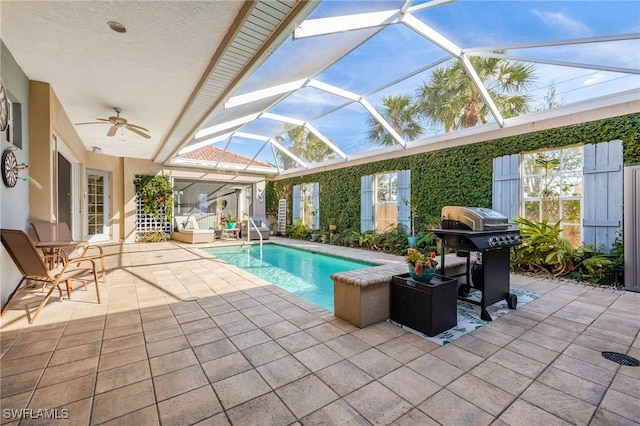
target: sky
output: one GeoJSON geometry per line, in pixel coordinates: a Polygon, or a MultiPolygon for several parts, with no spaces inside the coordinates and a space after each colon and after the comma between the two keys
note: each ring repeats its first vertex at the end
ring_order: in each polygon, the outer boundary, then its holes
{"type": "MultiPolygon", "coordinates": [[[[507,53],[521,58],[633,69],[636,74],[604,71],[570,66],[561,66],[539,63],[535,65],[535,83],[529,93],[534,100],[532,108],[543,108],[544,99],[552,86],[556,91],[556,102],[565,105],[627,90],[640,88],[640,39],[640,1],[486,1],[460,0],[427,9],[414,14],[421,22],[462,49],[514,47],[507,53]],[[541,43],[636,33],[634,40],[547,46],[541,43]],[[531,48],[515,47],[536,44],[531,48]]],[[[403,24],[397,23],[386,27],[343,32],[302,39],[288,38],[244,85],[237,94],[247,93],[300,79],[311,78],[361,96],[379,110],[383,96],[391,94],[414,94],[420,85],[429,81],[434,65],[451,57],[447,52],[403,24]]],[[[312,87],[305,87],[282,99],[274,97],[261,102],[261,108],[272,103],[270,112],[308,122],[349,155],[371,146],[366,139],[368,113],[361,105],[312,87]]],[[[399,9],[404,1],[324,0],[307,19],[324,18],[350,14],[399,9]]],[[[261,119],[244,126],[241,130],[273,137],[284,129],[284,125],[277,121],[261,119]]],[[[235,137],[231,142],[230,149],[252,158],[263,143],[235,137]]],[[[240,117],[252,110],[253,104],[221,112],[213,117],[214,122],[240,117]]],[[[258,156],[261,161],[274,163],[272,151],[268,147],[258,156]]],[[[425,130],[424,138],[433,135],[434,128],[425,130]]],[[[216,145],[224,147],[226,140],[216,145]]],[[[414,5],[426,3],[418,0],[414,5]]]]}

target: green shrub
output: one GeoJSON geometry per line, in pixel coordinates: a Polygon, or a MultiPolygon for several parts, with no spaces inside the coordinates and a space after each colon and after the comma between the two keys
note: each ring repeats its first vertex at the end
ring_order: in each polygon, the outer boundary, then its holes
{"type": "Polygon", "coordinates": [[[137,234],[136,241],[139,242],[146,242],[150,243],[167,241],[169,238],[168,234],[161,230],[154,230],[156,231],[141,232],[137,234]]]}
{"type": "Polygon", "coordinates": [[[515,221],[520,225],[520,232],[523,238],[523,243],[513,249],[511,266],[515,271],[542,273],[558,277],[565,276],[574,279],[600,284],[610,284],[614,282],[616,270],[620,269],[622,259],[620,253],[622,242],[618,242],[611,253],[605,253],[592,246],[585,246],[577,248],[572,247],[569,241],[561,236],[562,229],[560,221],[552,225],[545,220],[541,222],[533,222],[519,216],[515,221]]]}
{"type": "Polygon", "coordinates": [[[421,250],[421,251],[430,253],[434,251],[437,252],[438,248],[437,243],[437,236],[430,232],[424,233],[418,233],[419,239],[415,247],[421,250]]]}
{"type": "Polygon", "coordinates": [[[359,232],[351,229],[347,229],[341,233],[343,245],[354,248],[362,247],[361,246],[360,242],[363,235],[359,232]]]}
{"type": "Polygon", "coordinates": [[[555,276],[565,275],[572,271],[575,258],[575,251],[569,241],[560,236],[562,230],[560,221],[552,225],[548,224],[547,219],[540,222],[533,222],[519,216],[514,221],[520,225],[520,232],[524,242],[516,248],[512,263],[518,269],[530,272],[548,272],[555,276]]]}
{"type": "Polygon", "coordinates": [[[302,240],[306,240],[310,239],[311,233],[311,229],[303,223],[302,219],[297,219],[293,225],[287,226],[285,233],[285,237],[302,240]]]}
{"type": "Polygon", "coordinates": [[[393,226],[393,225],[386,228],[384,232],[380,234],[378,244],[384,252],[402,256],[404,256],[408,247],[408,235],[403,226],[393,226]]]}

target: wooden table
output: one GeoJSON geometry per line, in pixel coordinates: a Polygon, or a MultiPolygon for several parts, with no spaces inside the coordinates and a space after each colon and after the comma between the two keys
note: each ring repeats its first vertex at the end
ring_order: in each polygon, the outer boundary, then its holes
{"type": "Polygon", "coordinates": [[[222,229],[221,232],[221,237],[225,237],[228,238],[228,235],[231,234],[233,235],[233,238],[238,239],[240,238],[240,234],[241,230],[240,228],[232,228],[230,229],[222,229]]]}

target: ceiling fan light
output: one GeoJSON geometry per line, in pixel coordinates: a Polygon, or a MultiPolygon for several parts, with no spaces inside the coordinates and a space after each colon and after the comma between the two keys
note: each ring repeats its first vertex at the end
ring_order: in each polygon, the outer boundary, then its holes
{"type": "Polygon", "coordinates": [[[107,24],[113,31],[120,33],[124,33],[127,31],[125,26],[122,24],[116,21],[108,21],[107,24]]]}

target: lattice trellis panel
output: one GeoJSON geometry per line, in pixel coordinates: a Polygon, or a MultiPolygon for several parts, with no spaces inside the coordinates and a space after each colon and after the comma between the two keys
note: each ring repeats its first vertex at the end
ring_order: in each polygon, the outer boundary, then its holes
{"type": "Polygon", "coordinates": [[[278,232],[283,233],[285,232],[286,228],[286,220],[287,200],[285,199],[280,199],[279,201],[278,214],[278,232]]]}
{"type": "Polygon", "coordinates": [[[142,213],[143,203],[141,200],[136,200],[135,217],[135,227],[136,235],[143,233],[161,230],[168,234],[171,234],[171,222],[167,220],[163,214],[158,219],[152,215],[145,215],[142,213]]]}
{"type": "Polygon", "coordinates": [[[153,215],[146,215],[142,212],[144,204],[142,200],[137,199],[135,203],[135,229],[136,237],[140,234],[162,230],[164,232],[168,235],[170,235],[172,228],[171,222],[162,214],[157,218],[153,215]]]}

